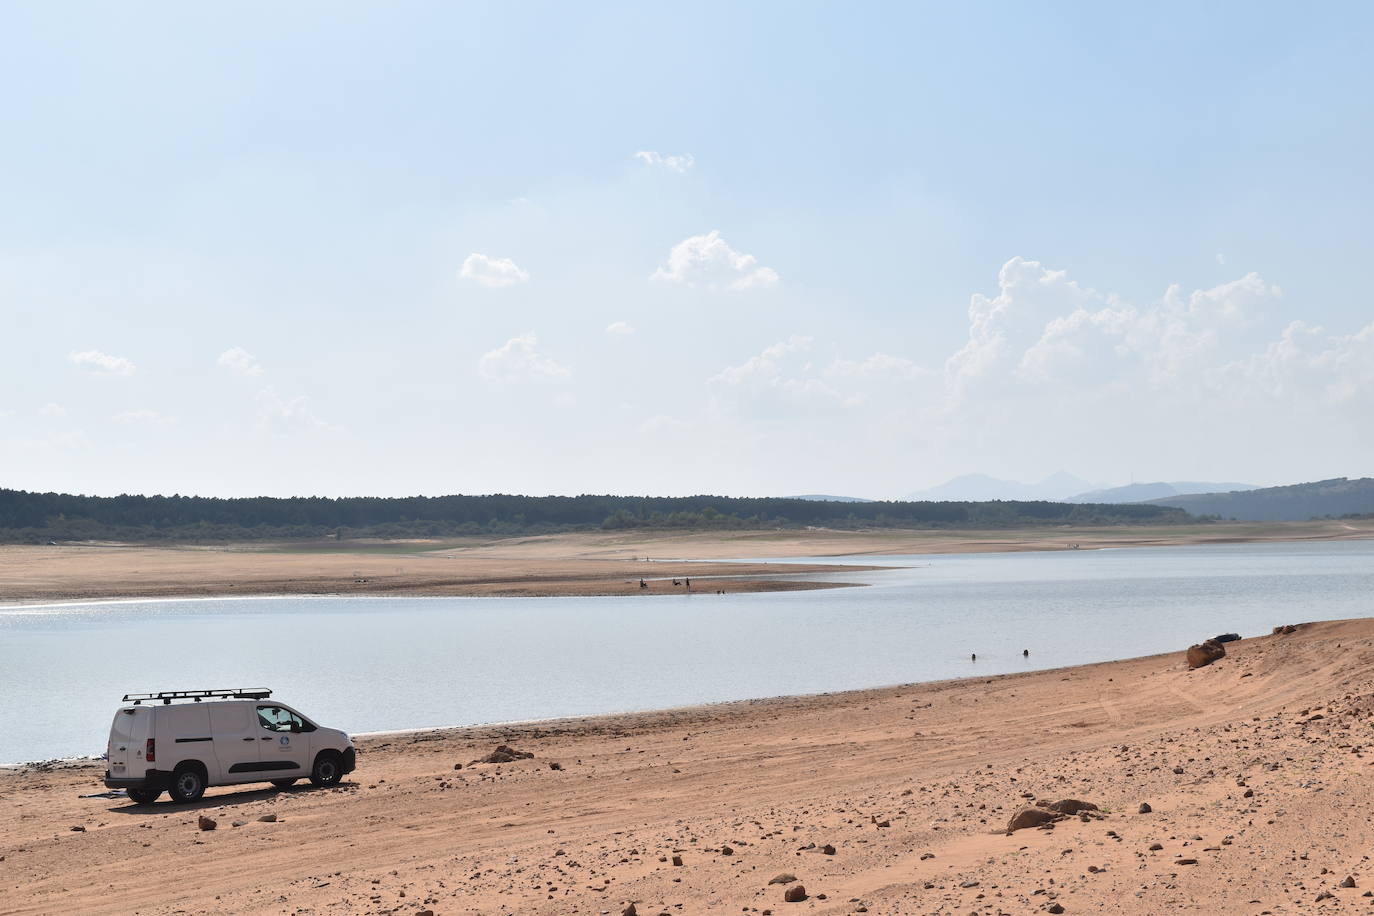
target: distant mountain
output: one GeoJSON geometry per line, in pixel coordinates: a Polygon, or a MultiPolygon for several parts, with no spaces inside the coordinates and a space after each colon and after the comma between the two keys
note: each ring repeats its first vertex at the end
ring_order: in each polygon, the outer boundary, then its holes
{"type": "Polygon", "coordinates": [[[1250,521],[1297,521],[1320,517],[1374,513],[1374,478],[1335,478],[1328,480],[1285,486],[1254,489],[1244,492],[1214,493],[1174,496],[1149,500],[1147,504],[1178,507],[1194,515],[1215,515],[1223,518],[1250,521]]]}
{"type": "Polygon", "coordinates": [[[791,497],[789,498],[813,501],[851,503],[864,503],[873,502],[874,500],[864,498],[832,495],[816,494],[810,494],[791,497]]]}
{"type": "Polygon", "coordinates": [[[1259,489],[1253,485],[1238,483],[1224,483],[1176,481],[1170,482],[1138,483],[1080,493],[1064,500],[1073,503],[1122,504],[1162,499],[1180,495],[1246,491],[1259,489]]]}
{"type": "Polygon", "coordinates": [[[960,476],[938,486],[909,494],[905,499],[912,501],[946,501],[1037,500],[1063,501],[1069,495],[1091,489],[1093,485],[1087,481],[1061,471],[1037,483],[1025,483],[994,478],[983,474],[969,474],[960,476]]]}

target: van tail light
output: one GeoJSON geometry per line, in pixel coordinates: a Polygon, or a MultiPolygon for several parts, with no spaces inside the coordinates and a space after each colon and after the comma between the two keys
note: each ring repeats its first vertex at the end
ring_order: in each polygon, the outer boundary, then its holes
{"type": "Polygon", "coordinates": [[[155,761],[155,738],[148,738],[146,742],[145,761],[150,763],[155,761]]]}

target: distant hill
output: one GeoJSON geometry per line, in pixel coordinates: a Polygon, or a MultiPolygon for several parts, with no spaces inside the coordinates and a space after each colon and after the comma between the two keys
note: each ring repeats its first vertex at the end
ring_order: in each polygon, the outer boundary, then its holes
{"type": "Polygon", "coordinates": [[[1293,485],[1255,489],[1245,492],[1213,493],[1175,496],[1149,500],[1144,504],[1177,507],[1195,515],[1214,515],[1222,518],[1250,521],[1295,521],[1321,517],[1374,513],[1374,478],[1334,479],[1293,485]]]}
{"type": "Polygon", "coordinates": [[[833,495],[817,494],[809,494],[790,497],[796,499],[812,501],[832,502],[851,503],[867,503],[875,501],[873,500],[864,498],[833,495]]]}
{"type": "Polygon", "coordinates": [[[539,497],[504,494],[387,498],[354,497],[236,498],[125,495],[104,497],[0,489],[0,543],[94,540],[169,540],[211,542],[300,538],[401,538],[523,534],[595,529],[749,529],[818,526],[841,528],[968,528],[993,529],[1071,525],[1172,524],[1189,520],[1183,510],[1158,505],[1075,505],[1051,501],[993,502],[889,502],[709,496],[672,497],[593,495],[539,497]]]}
{"type": "Polygon", "coordinates": [[[1063,501],[1066,497],[1093,488],[1091,483],[1061,470],[1037,483],[1026,483],[995,478],[985,474],[972,474],[962,475],[935,487],[909,494],[906,499],[912,501],[939,501],[1042,500],[1063,501]]]}
{"type": "Polygon", "coordinates": [[[1172,482],[1138,483],[1081,493],[1064,500],[1071,503],[1116,504],[1142,502],[1189,494],[1207,494],[1238,491],[1248,491],[1258,489],[1255,485],[1232,483],[1176,481],[1172,482]]]}

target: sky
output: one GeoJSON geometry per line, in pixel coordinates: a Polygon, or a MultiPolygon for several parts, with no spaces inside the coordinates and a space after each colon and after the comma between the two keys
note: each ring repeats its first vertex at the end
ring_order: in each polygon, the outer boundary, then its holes
{"type": "Polygon", "coordinates": [[[1374,303],[1368,290],[1374,186],[1374,7],[1367,4],[809,3],[17,3],[0,7],[0,487],[98,494],[395,495],[452,493],[901,496],[968,472],[1031,482],[1063,470],[1103,486],[1150,480],[1226,480],[1265,485],[1374,473],[1374,303]]]}

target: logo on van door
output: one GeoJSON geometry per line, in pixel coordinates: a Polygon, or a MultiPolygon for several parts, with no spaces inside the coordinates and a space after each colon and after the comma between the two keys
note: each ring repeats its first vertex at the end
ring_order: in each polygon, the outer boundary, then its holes
{"type": "Polygon", "coordinates": [[[286,735],[282,735],[279,739],[279,743],[284,747],[289,745],[290,741],[290,737],[286,735]]]}

